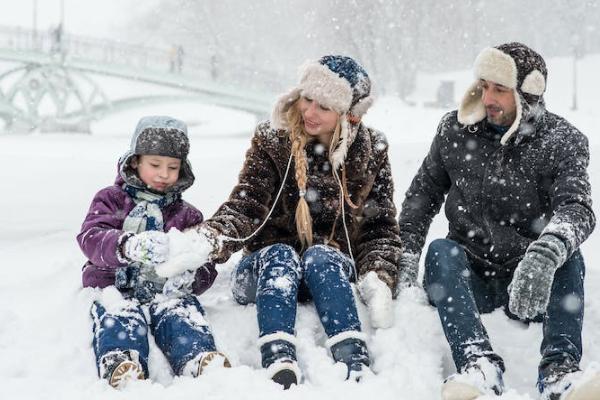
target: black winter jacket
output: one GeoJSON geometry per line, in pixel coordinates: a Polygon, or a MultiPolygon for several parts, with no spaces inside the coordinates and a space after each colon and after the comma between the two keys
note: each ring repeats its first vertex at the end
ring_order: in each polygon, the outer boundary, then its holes
{"type": "Polygon", "coordinates": [[[550,233],[562,239],[566,245],[570,256],[591,233],[595,225],[587,167],[589,162],[588,139],[563,118],[542,109],[537,116],[522,124],[517,134],[504,146],[500,145],[499,137],[484,120],[474,125],[464,126],[457,121],[456,111],[446,114],[441,121],[429,152],[411,184],[402,207],[400,222],[401,236],[406,253],[420,255],[432,219],[438,213],[446,195],[445,211],[449,224],[448,238],[456,241],[464,247],[468,254],[499,273],[512,273],[530,243],[542,234],[550,233]]]}

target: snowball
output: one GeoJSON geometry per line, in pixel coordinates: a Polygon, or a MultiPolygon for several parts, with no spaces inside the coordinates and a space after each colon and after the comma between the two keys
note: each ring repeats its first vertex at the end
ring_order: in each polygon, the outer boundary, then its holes
{"type": "Polygon", "coordinates": [[[209,257],[214,247],[204,233],[193,230],[182,232],[174,228],[167,233],[169,240],[169,257],[167,261],[156,266],[156,272],[159,276],[168,278],[182,273],[185,271],[194,271],[209,261],[209,257]]]}

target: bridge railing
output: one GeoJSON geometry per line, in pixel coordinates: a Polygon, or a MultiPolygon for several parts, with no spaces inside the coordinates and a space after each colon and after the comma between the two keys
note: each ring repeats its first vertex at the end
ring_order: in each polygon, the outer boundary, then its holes
{"type": "Polygon", "coordinates": [[[121,41],[102,39],[89,36],[66,34],[59,26],[51,30],[35,31],[19,27],[0,26],[0,48],[21,52],[43,53],[58,61],[72,60],[89,62],[100,64],[120,65],[133,69],[163,73],[184,74],[194,79],[210,80],[240,86],[278,92],[285,86],[286,78],[273,71],[269,71],[239,60],[225,61],[209,54],[202,56],[194,54],[181,54],[176,47],[164,48],[130,44],[121,41]]]}

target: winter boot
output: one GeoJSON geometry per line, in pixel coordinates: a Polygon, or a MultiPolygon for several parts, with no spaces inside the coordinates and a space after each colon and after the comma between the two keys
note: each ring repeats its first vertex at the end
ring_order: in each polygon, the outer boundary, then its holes
{"type": "Polygon", "coordinates": [[[541,400],[595,400],[600,399],[600,372],[593,370],[582,372],[575,361],[568,359],[561,362],[550,363],[540,368],[538,383],[538,387],[541,400]]]}
{"type": "Polygon", "coordinates": [[[267,373],[271,380],[283,386],[284,390],[290,389],[291,385],[296,385],[300,382],[301,374],[297,364],[296,357],[295,337],[289,334],[282,332],[266,335],[259,339],[259,343],[262,359],[262,366],[267,369],[267,373]]]}
{"type": "Polygon", "coordinates": [[[132,350],[127,350],[123,351],[119,350],[115,350],[104,355],[100,360],[100,377],[107,380],[112,387],[117,388],[123,387],[128,381],[141,379],[145,379],[143,370],[140,364],[138,351],[132,350]]]}
{"type": "Polygon", "coordinates": [[[442,386],[442,400],[473,400],[484,395],[495,395],[499,396],[503,393],[504,387],[503,376],[503,367],[484,356],[480,356],[467,363],[467,364],[461,371],[448,377],[444,382],[442,386]]]}
{"type": "Polygon", "coordinates": [[[230,368],[231,365],[228,359],[223,353],[216,351],[210,351],[201,353],[191,360],[187,362],[183,370],[182,375],[186,376],[197,377],[201,375],[207,368],[218,367],[230,368]]]}
{"type": "Polygon", "coordinates": [[[336,362],[340,362],[346,364],[347,370],[346,380],[351,380],[360,381],[364,375],[370,373],[369,365],[370,361],[365,341],[363,339],[364,335],[359,332],[343,332],[328,339],[327,344],[331,351],[333,358],[336,362]]]}

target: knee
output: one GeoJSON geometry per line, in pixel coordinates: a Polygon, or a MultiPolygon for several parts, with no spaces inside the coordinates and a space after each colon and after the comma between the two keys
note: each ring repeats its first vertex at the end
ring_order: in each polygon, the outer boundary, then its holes
{"type": "Polygon", "coordinates": [[[275,268],[279,270],[284,269],[290,269],[296,271],[298,271],[299,257],[295,250],[292,246],[278,243],[264,248],[260,251],[259,260],[259,275],[262,275],[267,270],[275,268]]]}
{"type": "Polygon", "coordinates": [[[316,245],[307,249],[303,255],[301,263],[305,274],[309,275],[313,272],[322,272],[326,270],[339,271],[344,273],[344,275],[348,275],[345,270],[344,266],[346,261],[343,255],[337,250],[325,245],[316,245]]]}
{"type": "Polygon", "coordinates": [[[462,247],[455,241],[447,239],[436,239],[429,245],[425,261],[425,280],[431,282],[440,280],[449,275],[460,274],[467,269],[467,260],[466,255],[462,247]]]}

